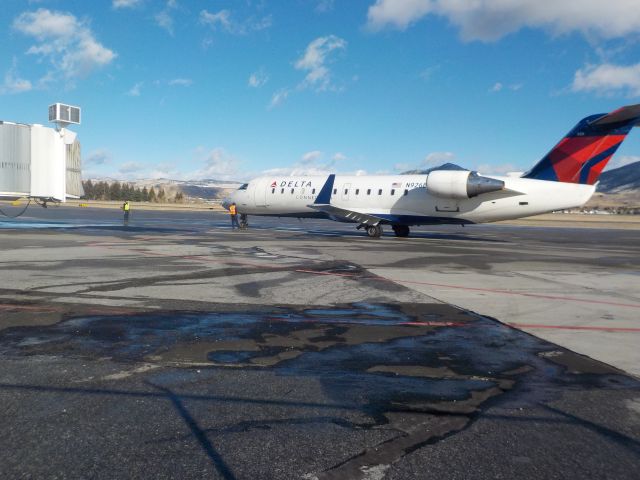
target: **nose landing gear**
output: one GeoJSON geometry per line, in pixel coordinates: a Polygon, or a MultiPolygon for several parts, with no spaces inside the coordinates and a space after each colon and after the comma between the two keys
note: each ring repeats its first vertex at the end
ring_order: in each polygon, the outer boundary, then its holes
{"type": "Polygon", "coordinates": [[[248,218],[247,214],[241,214],[240,217],[239,225],[241,229],[246,229],[249,227],[248,218]]]}

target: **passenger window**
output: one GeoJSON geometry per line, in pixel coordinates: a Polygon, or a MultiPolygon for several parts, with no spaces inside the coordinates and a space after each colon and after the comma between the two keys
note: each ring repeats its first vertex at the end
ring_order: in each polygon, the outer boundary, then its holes
{"type": "Polygon", "coordinates": [[[294,194],[294,188],[291,189],[291,194],[294,194]]]}
{"type": "Polygon", "coordinates": [[[371,193],[371,189],[367,189],[367,195],[370,195],[371,193]]]}
{"type": "Polygon", "coordinates": [[[408,195],[408,191],[409,192],[406,188],[404,191],[404,194],[405,196],[408,195]]]}
{"type": "Polygon", "coordinates": [[[312,194],[315,194],[316,190],[315,188],[313,189],[312,190],[312,194]]]}
{"type": "Polygon", "coordinates": [[[284,188],[281,189],[281,194],[284,194],[284,188]]]}
{"type": "Polygon", "coordinates": [[[382,191],[384,190],[380,189],[378,191],[378,195],[382,195],[382,191]]]}
{"type": "Polygon", "coordinates": [[[391,195],[394,196],[395,194],[395,189],[392,189],[391,191],[391,195]]]}
{"type": "Polygon", "coordinates": [[[276,193],[275,192],[275,188],[272,188],[272,194],[276,193]]]}
{"type": "Polygon", "coordinates": [[[356,195],[359,195],[359,189],[356,189],[355,192],[356,195]]]}
{"type": "Polygon", "coordinates": [[[337,194],[337,189],[335,188],[334,187],[333,192],[334,195],[337,194]]]}
{"type": "Polygon", "coordinates": [[[348,193],[348,189],[345,189],[344,192],[345,195],[349,194],[348,193]]]}

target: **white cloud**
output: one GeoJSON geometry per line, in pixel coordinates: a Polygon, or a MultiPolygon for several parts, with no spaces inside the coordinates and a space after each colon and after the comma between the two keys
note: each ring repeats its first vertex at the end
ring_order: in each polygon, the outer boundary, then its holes
{"type": "Polygon", "coordinates": [[[453,162],[456,156],[451,152],[433,152],[426,155],[422,162],[422,166],[429,167],[438,166],[447,163],[453,162]]]}
{"type": "Polygon", "coordinates": [[[143,0],[113,0],[112,4],[113,8],[117,9],[124,8],[132,8],[137,6],[141,4],[143,0]]]}
{"type": "Polygon", "coordinates": [[[96,40],[86,21],[80,21],[73,15],[69,13],[55,12],[41,8],[34,12],[24,12],[13,21],[13,28],[26,35],[33,37],[39,42],[28,49],[27,54],[36,55],[49,60],[55,70],[46,74],[40,82],[46,83],[57,77],[62,77],[72,84],[76,78],[86,76],[94,70],[109,64],[116,58],[117,54],[104,46],[96,40]]]}
{"type": "Polygon", "coordinates": [[[217,13],[213,13],[203,8],[199,15],[200,23],[208,26],[215,31],[219,30],[236,35],[245,35],[251,32],[263,30],[272,26],[272,18],[270,15],[258,18],[252,17],[242,21],[237,21],[232,18],[232,13],[226,9],[221,10],[217,13]]]}
{"type": "Polygon", "coordinates": [[[248,81],[248,86],[255,88],[259,88],[266,84],[269,79],[269,77],[263,69],[258,70],[258,71],[251,74],[248,81]]]}
{"type": "Polygon", "coordinates": [[[318,0],[315,10],[316,12],[321,13],[326,13],[334,9],[334,0],[318,0]]]}
{"type": "Polygon", "coordinates": [[[338,152],[333,155],[332,160],[335,162],[339,162],[347,160],[347,156],[340,152],[338,152]]]}
{"type": "Polygon", "coordinates": [[[504,36],[526,27],[533,28],[542,28],[556,35],[578,32],[588,35],[594,34],[603,38],[617,38],[640,31],[640,10],[636,0],[610,0],[606,2],[599,0],[515,0],[376,0],[375,4],[369,7],[367,25],[371,30],[379,30],[388,26],[403,30],[430,14],[441,16],[460,29],[462,38],[466,40],[494,41],[504,36]]]}
{"type": "Polygon", "coordinates": [[[388,25],[391,25],[399,29],[404,29],[413,23],[434,10],[434,6],[431,0],[377,0],[375,4],[368,8],[368,26],[375,30],[381,29],[388,25]]]}
{"type": "Polygon", "coordinates": [[[193,84],[193,80],[184,78],[175,78],[177,79],[170,80],[168,83],[169,86],[176,86],[189,87],[193,84]]]}
{"type": "Polygon", "coordinates": [[[571,89],[575,92],[594,92],[601,95],[620,94],[632,96],[640,96],[640,63],[626,66],[609,64],[593,65],[589,65],[582,69],[578,70],[575,74],[571,89]]]}
{"type": "Polygon", "coordinates": [[[430,80],[433,75],[440,69],[440,65],[435,65],[426,68],[420,72],[420,78],[421,78],[426,81],[430,80]]]}
{"type": "Polygon", "coordinates": [[[489,92],[494,93],[496,93],[502,91],[506,89],[510,90],[514,92],[521,90],[524,84],[520,83],[506,85],[500,82],[496,82],[489,90],[489,92]]]}
{"type": "Polygon", "coordinates": [[[145,165],[138,162],[125,162],[119,166],[118,171],[121,174],[130,174],[139,173],[145,169],[145,165]]]}
{"type": "Polygon", "coordinates": [[[230,154],[224,148],[217,147],[207,153],[204,161],[205,167],[197,171],[187,175],[188,178],[197,179],[216,179],[223,180],[236,179],[239,174],[239,160],[230,154]]]}
{"type": "Polygon", "coordinates": [[[14,94],[26,92],[32,90],[33,87],[30,81],[19,77],[17,70],[17,61],[14,57],[12,66],[5,74],[3,85],[0,85],[0,94],[14,94]]]}
{"type": "Polygon", "coordinates": [[[89,153],[85,159],[84,157],[83,163],[86,165],[103,165],[111,162],[111,154],[108,150],[104,149],[99,149],[89,153]]]}
{"type": "Polygon", "coordinates": [[[144,83],[145,82],[137,82],[127,93],[128,96],[138,97],[141,93],[141,89],[144,83]]]}
{"type": "Polygon", "coordinates": [[[172,17],[167,10],[159,12],[154,16],[155,23],[160,27],[166,30],[170,35],[174,36],[174,22],[172,17]]]}
{"type": "Polygon", "coordinates": [[[269,107],[270,109],[279,106],[284,103],[289,96],[290,94],[290,90],[286,88],[278,91],[273,94],[270,103],[269,107]]]}
{"type": "Polygon", "coordinates": [[[477,165],[475,170],[481,174],[507,175],[507,173],[519,171],[515,165],[510,163],[505,164],[496,165],[488,164],[483,164],[477,165]]]}
{"type": "Polygon", "coordinates": [[[303,56],[295,62],[295,69],[306,71],[307,73],[301,88],[309,87],[314,88],[318,91],[323,91],[332,88],[331,81],[331,73],[327,65],[329,55],[336,50],[344,50],[348,42],[334,35],[330,35],[325,37],[320,37],[312,41],[307,47],[303,56]]]}
{"type": "Polygon", "coordinates": [[[302,162],[307,163],[311,163],[315,162],[322,157],[322,152],[317,150],[316,150],[305,153],[301,158],[302,162]]]}

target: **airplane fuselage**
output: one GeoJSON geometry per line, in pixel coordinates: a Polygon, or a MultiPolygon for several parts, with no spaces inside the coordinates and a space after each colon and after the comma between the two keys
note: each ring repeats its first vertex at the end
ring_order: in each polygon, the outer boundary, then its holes
{"type": "MultiPolygon", "coordinates": [[[[336,175],[330,199],[330,206],[383,219],[382,223],[401,225],[423,225],[444,223],[457,224],[490,222],[523,217],[581,206],[591,197],[595,190],[595,186],[511,177],[487,176],[504,183],[504,188],[470,198],[458,198],[454,195],[442,196],[428,190],[427,175],[374,175],[358,176],[336,175]]],[[[328,176],[299,176],[295,177],[262,177],[252,180],[225,200],[225,205],[235,201],[239,213],[251,215],[328,218],[340,221],[355,221],[344,216],[334,217],[330,214],[316,210],[313,206],[328,176]]]]}

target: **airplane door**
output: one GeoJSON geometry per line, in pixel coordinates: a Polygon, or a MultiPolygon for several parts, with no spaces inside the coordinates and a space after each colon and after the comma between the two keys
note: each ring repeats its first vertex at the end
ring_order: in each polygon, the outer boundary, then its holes
{"type": "Polygon", "coordinates": [[[350,183],[345,183],[347,184],[343,184],[341,193],[342,197],[342,200],[349,200],[351,185],[350,183]]]}
{"type": "Polygon", "coordinates": [[[255,187],[254,194],[254,199],[256,207],[263,207],[267,205],[267,192],[269,185],[269,181],[264,179],[257,182],[255,187]]]}

